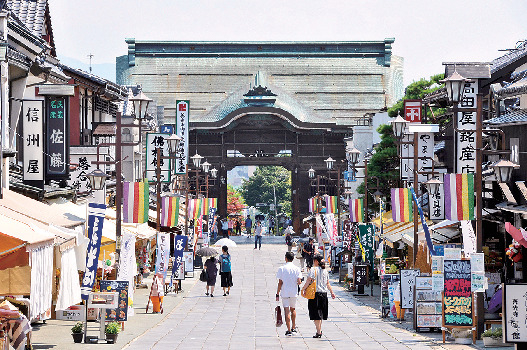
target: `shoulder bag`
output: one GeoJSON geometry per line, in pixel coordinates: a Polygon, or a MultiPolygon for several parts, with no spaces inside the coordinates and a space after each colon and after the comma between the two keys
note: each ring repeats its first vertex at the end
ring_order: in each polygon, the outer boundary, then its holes
{"type": "Polygon", "coordinates": [[[206,273],[205,269],[203,269],[200,275],[199,280],[203,282],[207,282],[207,271],[206,273]]]}
{"type": "Polygon", "coordinates": [[[315,277],[313,281],[306,289],[303,295],[306,299],[314,299],[315,297],[316,287],[317,273],[317,269],[315,269],[315,277]]]}

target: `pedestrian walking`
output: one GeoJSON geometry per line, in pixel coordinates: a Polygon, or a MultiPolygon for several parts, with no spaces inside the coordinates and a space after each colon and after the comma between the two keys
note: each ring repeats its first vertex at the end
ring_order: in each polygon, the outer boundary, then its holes
{"type": "Polygon", "coordinates": [[[309,239],[308,243],[304,244],[304,248],[303,249],[304,253],[304,257],[306,261],[307,268],[310,269],[313,265],[313,260],[315,249],[313,242],[314,242],[313,238],[309,238],[309,239]]]}
{"type": "Polygon", "coordinates": [[[228,234],[230,237],[233,233],[234,224],[233,219],[230,219],[229,217],[228,222],[228,234]]]}
{"type": "Polygon", "coordinates": [[[210,288],[210,296],[213,297],[214,290],[218,271],[217,266],[217,262],[216,258],[213,256],[206,260],[206,261],[204,265],[205,270],[207,274],[206,295],[207,297],[209,294],[209,286],[210,288]]]}
{"type": "Polygon", "coordinates": [[[335,295],[332,290],[329,280],[329,276],[328,272],[325,268],[325,263],[322,256],[317,254],[314,258],[313,261],[314,266],[310,270],[305,284],[302,289],[302,295],[305,296],[306,290],[311,283],[316,282],[315,298],[308,300],[308,307],[310,320],[313,320],[316,328],[316,333],[312,338],[321,338],[322,334],[322,321],[327,320],[328,314],[328,299],[327,294],[330,293],[332,298],[335,299],[335,295]]]}
{"type": "Polygon", "coordinates": [[[245,224],[246,232],[249,237],[251,236],[252,222],[251,218],[248,216],[245,221],[245,224]]]}
{"type": "Polygon", "coordinates": [[[222,222],[222,233],[224,238],[228,238],[228,225],[227,218],[223,218],[221,222],[222,222]]]}
{"type": "Polygon", "coordinates": [[[300,262],[301,272],[304,272],[304,267],[305,261],[304,256],[303,245],[301,242],[297,242],[297,248],[296,257],[299,261],[300,262]]]}
{"type": "Polygon", "coordinates": [[[294,256],[292,252],[287,252],[285,255],[285,260],[286,264],[280,267],[277,272],[278,285],[277,286],[276,301],[278,302],[281,295],[282,299],[282,304],[284,308],[287,330],[285,333],[286,336],[291,336],[292,334],[297,332],[296,325],[296,307],[297,289],[301,282],[302,274],[299,268],[293,264],[294,256]]]}
{"type": "Polygon", "coordinates": [[[289,231],[286,233],[285,240],[288,250],[288,252],[291,252],[292,248],[292,237],[289,231]]]}
{"type": "Polygon", "coordinates": [[[241,235],[241,224],[239,220],[236,220],[235,223],[235,229],[236,235],[241,235]]]}
{"type": "Polygon", "coordinates": [[[270,218],[269,220],[269,224],[268,233],[270,234],[274,234],[274,227],[275,223],[273,219],[274,218],[270,218]]]}
{"type": "Polygon", "coordinates": [[[232,279],[231,264],[231,257],[228,251],[228,247],[223,245],[222,249],[222,253],[219,257],[220,269],[221,282],[221,286],[224,292],[223,296],[229,295],[230,289],[233,285],[232,279]]]}
{"type": "Polygon", "coordinates": [[[254,249],[257,249],[257,245],[259,244],[259,248],[261,251],[262,233],[262,229],[261,222],[259,221],[257,221],[255,229],[255,245],[254,249]]]}

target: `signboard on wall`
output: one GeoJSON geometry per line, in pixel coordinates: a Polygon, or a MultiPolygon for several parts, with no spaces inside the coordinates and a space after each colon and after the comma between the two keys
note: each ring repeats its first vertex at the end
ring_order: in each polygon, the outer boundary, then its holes
{"type": "Polygon", "coordinates": [[[40,181],[44,180],[44,160],[43,156],[44,152],[43,137],[43,101],[22,101],[23,125],[23,179],[31,181],[40,181]]]}
{"type": "Polygon", "coordinates": [[[190,107],[189,105],[189,101],[176,101],[176,134],[182,138],[178,146],[176,154],[176,159],[175,174],[186,174],[186,166],[188,162],[189,152],[189,111],[190,107]]]}
{"type": "Polygon", "coordinates": [[[473,309],[471,283],[471,265],[470,260],[448,260],[444,259],[444,298],[443,302],[444,306],[444,326],[471,326],[473,323],[473,309]]]}
{"type": "MultiPolygon", "coordinates": [[[[97,160],[97,146],[71,146],[70,148],[69,163],[75,168],[70,172],[70,176],[68,181],[68,185],[76,189],[80,193],[91,192],[91,185],[86,175],[98,168],[95,163],[97,160]]],[[[109,147],[99,147],[99,161],[105,161],[110,160],[109,155],[109,147]]],[[[100,165],[99,168],[107,174],[111,172],[110,165],[100,165]]]]}
{"type": "Polygon", "coordinates": [[[416,277],[420,275],[420,269],[401,269],[400,272],[401,288],[400,286],[401,296],[400,300],[401,302],[401,308],[405,309],[409,309],[414,307],[414,295],[415,281],[416,277]]]}
{"type": "Polygon", "coordinates": [[[46,97],[46,175],[51,178],[56,177],[64,177],[69,173],[68,160],[68,146],[69,135],[67,111],[67,97],[46,97]]]}
{"type": "Polygon", "coordinates": [[[527,303],[526,299],[527,289],[527,284],[504,284],[503,299],[504,303],[503,308],[504,340],[507,342],[514,343],[527,342],[527,324],[525,321],[527,318],[527,303]]]}
{"type": "Polygon", "coordinates": [[[404,117],[406,121],[414,123],[420,123],[421,121],[421,115],[422,107],[421,109],[422,101],[420,100],[404,100],[404,109],[405,117],[404,117]]]}
{"type": "Polygon", "coordinates": [[[463,99],[458,105],[459,111],[457,115],[456,149],[456,173],[474,173],[476,168],[476,112],[472,111],[463,111],[463,109],[475,109],[477,104],[478,81],[476,80],[472,82],[465,82],[463,99]]]}
{"type": "MultiPolygon", "coordinates": [[[[146,172],[148,181],[153,182],[157,182],[157,175],[156,171],[157,167],[157,149],[161,149],[161,157],[168,157],[169,153],[168,142],[165,140],[171,135],[163,133],[147,133],[146,142],[146,172]]],[[[170,160],[161,158],[160,160],[161,176],[161,182],[170,182],[171,175],[170,172],[170,160]]]]}

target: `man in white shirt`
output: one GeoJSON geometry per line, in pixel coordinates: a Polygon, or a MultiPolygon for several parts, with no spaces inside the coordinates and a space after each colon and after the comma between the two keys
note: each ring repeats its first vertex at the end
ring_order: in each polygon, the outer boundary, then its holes
{"type": "Polygon", "coordinates": [[[302,275],[300,268],[293,264],[294,254],[288,251],[285,255],[286,264],[280,267],[277,272],[278,284],[277,288],[276,301],[279,301],[280,295],[282,296],[282,301],[284,309],[286,324],[288,329],[285,334],[287,336],[291,336],[294,331],[296,334],[296,300],[298,291],[298,287],[301,283],[302,275]]]}

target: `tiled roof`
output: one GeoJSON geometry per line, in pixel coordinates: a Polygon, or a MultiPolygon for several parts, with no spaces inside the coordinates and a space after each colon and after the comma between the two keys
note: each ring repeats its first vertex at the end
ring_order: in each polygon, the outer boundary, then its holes
{"type": "Polygon", "coordinates": [[[527,110],[523,109],[521,110],[516,110],[508,112],[506,114],[484,121],[485,124],[494,125],[508,124],[521,123],[527,123],[527,110]]]}
{"type": "Polygon", "coordinates": [[[7,5],[14,15],[16,15],[34,35],[41,37],[43,34],[43,30],[45,23],[45,17],[47,2],[47,0],[7,0],[7,5]]]}
{"type": "Polygon", "coordinates": [[[493,60],[491,66],[491,73],[494,73],[499,70],[513,63],[526,56],[527,56],[527,42],[524,42],[518,45],[517,49],[509,51],[508,53],[500,57],[493,60]]]}
{"type": "Polygon", "coordinates": [[[109,123],[107,124],[101,124],[97,125],[97,126],[93,132],[93,135],[116,135],[116,124],[114,123],[109,123]]]}

